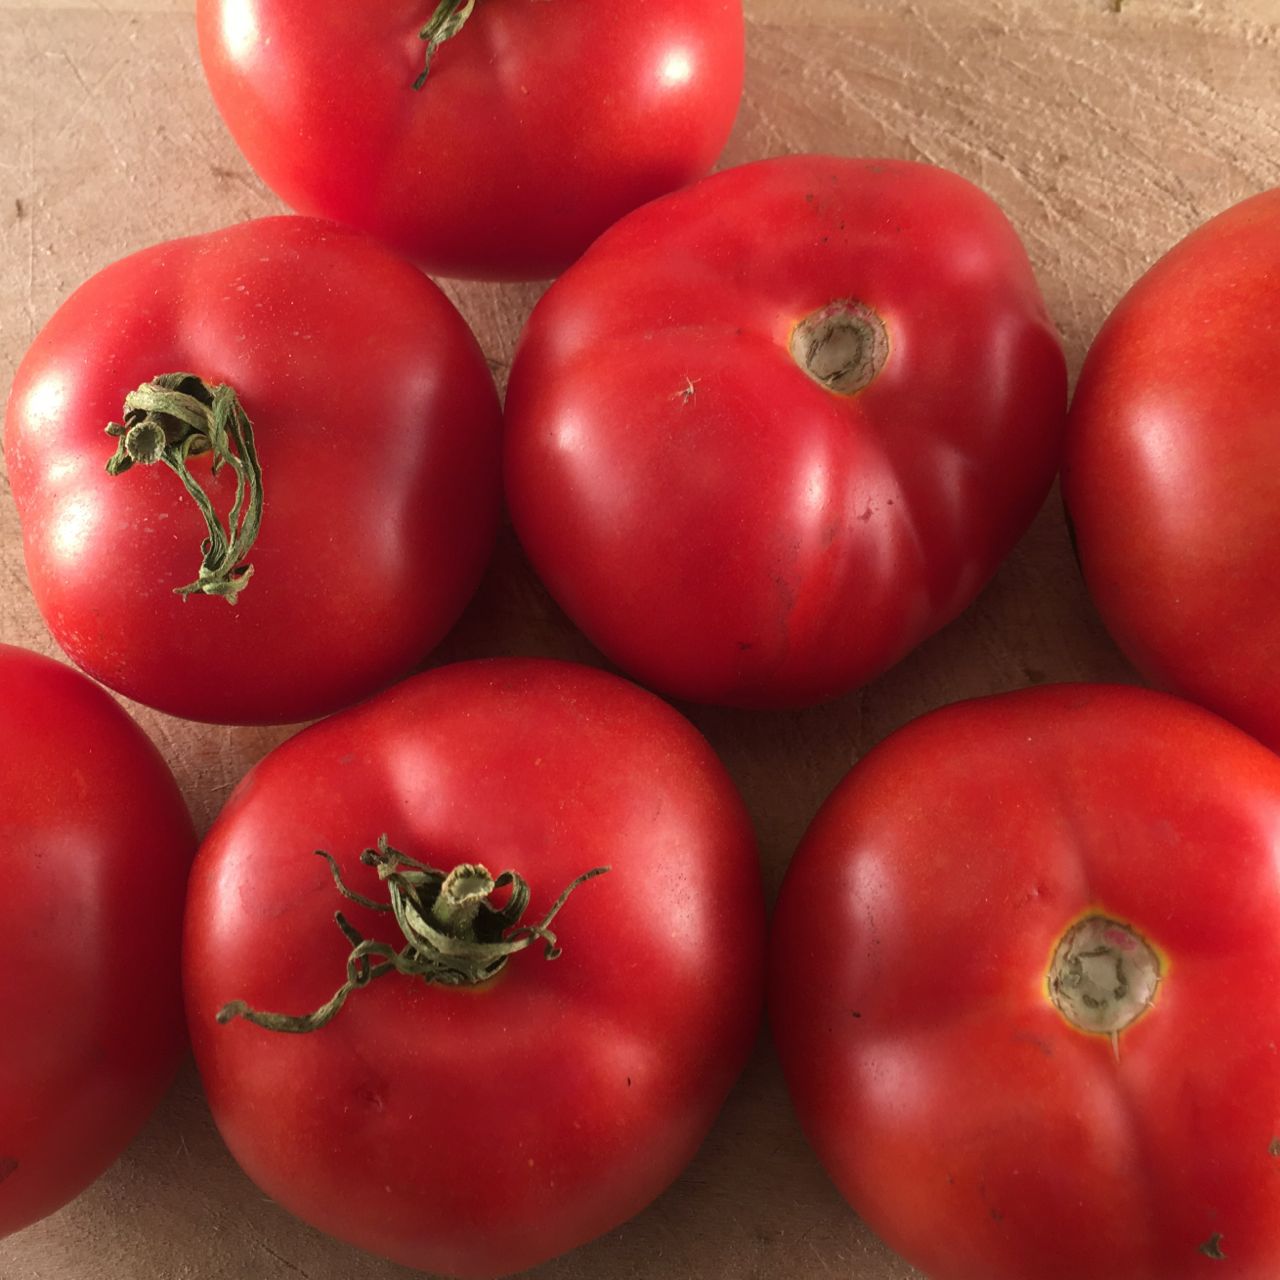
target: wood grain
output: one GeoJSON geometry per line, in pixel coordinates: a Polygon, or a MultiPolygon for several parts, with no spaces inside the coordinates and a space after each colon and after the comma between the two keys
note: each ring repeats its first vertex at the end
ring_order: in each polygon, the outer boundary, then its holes
{"type": "MultiPolygon", "coordinates": [[[[1026,240],[1075,372],[1105,313],[1152,260],[1209,215],[1280,180],[1280,0],[924,0],[887,6],[876,0],[749,0],[748,90],[724,163],[803,150],[922,158],[958,170],[996,196],[1026,240]]],[[[0,373],[6,386],[23,351],[62,298],[91,272],[143,245],[281,209],[240,157],[218,119],[201,79],[189,0],[0,1],[0,373]]],[[[1133,679],[1084,596],[1055,495],[986,592],[964,616],[871,686],[823,708],[782,716],[687,708],[740,783],[756,822],[771,895],[809,818],[845,769],[872,744],[907,719],[948,701],[1051,679],[1133,679]]],[[[219,1142],[189,1067],[145,1132],[109,1175],[62,1213],[0,1244],[0,1280],[390,1280],[412,1274],[331,1242],[277,1210],[240,1174],[219,1142]]],[[[634,1222],[536,1273],[548,1280],[641,1280],[672,1275],[708,1280],[820,1277],[879,1280],[915,1274],[871,1237],[835,1193],[800,1136],[766,1038],[707,1144],[679,1183],[634,1222]]],[[[503,653],[536,653],[599,661],[534,580],[508,532],[477,600],[434,660],[503,653]]],[[[246,768],[291,731],[196,727],[132,707],[173,765],[202,830],[246,768]]],[[[26,587],[15,510],[0,494],[0,641],[54,651],[26,587]]],[[[539,288],[446,284],[501,372],[539,288]]]]}

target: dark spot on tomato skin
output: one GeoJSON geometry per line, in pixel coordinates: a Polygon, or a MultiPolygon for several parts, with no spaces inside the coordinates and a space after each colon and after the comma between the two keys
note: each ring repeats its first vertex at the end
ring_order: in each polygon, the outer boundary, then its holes
{"type": "Polygon", "coordinates": [[[1053,1057],[1053,1049],[1049,1042],[1039,1037],[1024,1032],[1016,1035],[1015,1040],[1035,1048],[1046,1057],[1053,1057]]]}
{"type": "Polygon", "coordinates": [[[989,1203],[985,1181],[980,1181],[978,1187],[978,1192],[981,1202],[985,1206],[992,1221],[998,1223],[1003,1221],[1005,1213],[989,1203]]]}
{"type": "Polygon", "coordinates": [[[18,1160],[8,1157],[0,1157],[0,1183],[2,1183],[10,1176],[17,1171],[19,1164],[18,1160]]]}
{"type": "Polygon", "coordinates": [[[1269,1154],[1273,1157],[1280,1157],[1280,1137],[1273,1137],[1268,1148],[1269,1154]]]}
{"type": "Polygon", "coordinates": [[[631,1077],[626,1077],[626,1084],[629,1089],[632,1085],[632,1081],[631,1077]]]}
{"type": "Polygon", "coordinates": [[[1225,1260],[1227,1256],[1222,1247],[1223,1235],[1218,1232],[1214,1232],[1207,1241],[1199,1246],[1199,1251],[1207,1257],[1216,1260],[1225,1260]]]}
{"type": "Polygon", "coordinates": [[[366,1085],[357,1089],[356,1093],[361,1102],[374,1111],[381,1112],[385,1109],[385,1102],[380,1092],[374,1086],[366,1085]]]}
{"type": "Polygon", "coordinates": [[[747,651],[753,648],[753,642],[743,641],[737,642],[737,646],[740,651],[747,651]]]}
{"type": "Polygon", "coordinates": [[[861,1012],[856,1010],[850,1010],[850,1016],[856,1019],[860,1019],[862,1016],[861,1012]]]}

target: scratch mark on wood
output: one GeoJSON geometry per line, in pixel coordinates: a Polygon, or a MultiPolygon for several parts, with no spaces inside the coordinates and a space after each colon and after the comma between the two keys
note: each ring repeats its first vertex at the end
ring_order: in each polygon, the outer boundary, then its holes
{"type": "Polygon", "coordinates": [[[310,1280],[307,1272],[272,1248],[260,1239],[258,1243],[262,1249],[288,1270],[304,1278],[304,1280],[310,1280]]]}

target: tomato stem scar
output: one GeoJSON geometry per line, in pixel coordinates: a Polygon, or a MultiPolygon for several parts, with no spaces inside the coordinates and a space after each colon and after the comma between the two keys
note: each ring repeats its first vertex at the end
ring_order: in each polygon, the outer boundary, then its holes
{"type": "Polygon", "coordinates": [[[476,0],[441,0],[431,17],[419,32],[419,38],[425,42],[425,66],[412,85],[415,91],[421,90],[426,83],[434,56],[441,44],[459,33],[472,13],[476,0]]]}
{"type": "Polygon", "coordinates": [[[1152,1006],[1162,977],[1159,956],[1146,940],[1130,926],[1101,915],[1092,915],[1073,923],[1057,944],[1047,974],[1047,994],[1067,1022],[1082,1032],[1109,1036],[1118,1058],[1118,1036],[1152,1006]]]}
{"type": "Polygon", "coordinates": [[[120,441],[106,468],[109,475],[118,476],[137,464],[163,463],[178,476],[203,516],[208,534],[201,544],[202,562],[196,580],[174,591],[183,598],[195,594],[222,597],[233,605],[253,574],[253,566],[244,562],[259,532],[263,507],[262,476],[251,423],[232,388],[224,384],[211,385],[192,373],[173,373],[159,376],[125,396],[123,423],[109,422],[105,434],[120,441]],[[225,532],[210,498],[189,470],[188,458],[206,453],[213,454],[212,474],[229,464],[236,477],[235,494],[225,532]]]}
{"type": "Polygon", "coordinates": [[[890,345],[887,330],[879,315],[870,307],[851,298],[830,303],[801,320],[793,329],[790,342],[791,355],[801,369],[813,379],[837,394],[852,396],[870,384],[879,373],[888,358],[890,345]]]}
{"type": "Polygon", "coordinates": [[[363,850],[360,863],[376,869],[390,899],[384,903],[355,892],[345,884],[335,859],[326,851],[315,851],[328,862],[336,887],[343,896],[369,910],[393,913],[406,942],[399,952],[389,944],[366,939],[337,911],[335,921],[352,948],[348,956],[346,981],[324,1005],[309,1014],[293,1015],[257,1011],[240,1000],[230,1001],[215,1017],[223,1025],[238,1017],[269,1030],[291,1033],[312,1032],[332,1020],[352,992],[391,972],[451,986],[480,984],[498,974],[512,955],[541,940],[545,947],[544,959],[555,960],[561,953],[550,924],[580,884],[611,870],[601,866],[580,875],[568,885],[538,923],[519,925],[530,899],[528,882],[512,870],[494,877],[480,864],[461,864],[446,873],[407,856],[392,848],[383,834],[376,847],[363,850]],[[505,906],[497,907],[489,899],[494,892],[508,886],[511,890],[505,906]]]}

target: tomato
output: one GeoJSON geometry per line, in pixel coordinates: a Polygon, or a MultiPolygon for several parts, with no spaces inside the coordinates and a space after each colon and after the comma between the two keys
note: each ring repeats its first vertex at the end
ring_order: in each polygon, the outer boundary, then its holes
{"type": "Polygon", "coordinates": [[[521,338],[507,397],[506,479],[514,525],[536,569],[566,612],[613,661],[645,683],[684,699],[749,706],[795,706],[835,696],[880,673],[968,605],[1035,513],[1054,475],[1065,409],[1064,360],[1019,240],[997,207],[977,189],[948,171],[911,163],[798,156],[744,165],[639,210],[612,229],[543,296],[521,338]]]}
{"type": "Polygon", "coordinates": [[[1280,685],[1274,675],[1280,644],[1280,600],[1273,587],[1280,573],[1280,398],[1276,378],[1280,308],[1280,188],[1245,201],[1202,226],[1143,275],[1111,315],[1090,350],[1072,406],[1063,483],[1087,585],[1112,635],[1148,680],[1203,703],[1280,750],[1280,685]]]}
{"type": "Polygon", "coordinates": [[[955,705],[915,721],[872,751],[835,790],[806,835],[784,881],[771,936],[770,1018],[792,1096],[806,1133],[842,1193],[886,1241],[935,1280],[1192,1280],[1196,1277],[1273,1280],[1280,1262],[1280,759],[1211,713],[1150,690],[1064,684],[955,705]]]}
{"type": "Polygon", "coordinates": [[[215,1120],[236,1159],[267,1194],[322,1230],[405,1264],[455,1276],[488,1276],[522,1269],[596,1236],[638,1212],[679,1173],[706,1134],[754,1040],[762,1000],[764,932],[761,880],[749,823],[733,785],[703,738],[670,707],[626,682],[593,669],[543,660],[492,660],[441,668],[306,730],[265,757],[235,792],[198,853],[191,885],[184,948],[191,1039],[215,1120]],[[471,862],[520,874],[532,889],[523,925],[540,923],[561,893],[574,885],[552,925],[559,957],[547,964],[541,939],[477,985],[457,985],[448,956],[438,982],[388,969],[390,951],[407,947],[397,923],[343,896],[319,850],[331,855],[345,885],[385,907],[396,881],[386,860],[415,876],[418,862],[446,871],[471,862]],[[386,978],[365,976],[324,1026],[287,1035],[232,1013],[306,1015],[322,1008],[342,985],[358,938],[368,939],[386,978]],[[342,935],[333,920],[336,907],[356,932],[342,935]]]}
{"type": "Polygon", "coordinates": [[[482,0],[473,6],[450,0],[351,5],[348,0],[197,0],[200,53],[215,103],[251,166],[294,209],[336,219],[379,237],[436,274],[495,279],[535,279],[555,275],[622,214],[707,172],[734,122],[743,84],[744,28],[741,0],[630,0],[624,5],[588,0],[482,0]],[[435,21],[447,39],[428,41],[435,21]]]}
{"type": "Polygon", "coordinates": [[[0,1026],[0,1237],[34,1223],[77,1195],[115,1160],[153,1110],[169,1083],[185,1045],[179,974],[180,931],[186,875],[195,845],[194,832],[174,779],[151,743],[106,693],[66,666],[14,647],[0,647],[0,1026]]]}
{"type": "Polygon", "coordinates": [[[449,629],[477,585],[495,538],[500,502],[500,413],[491,377],[473,336],[443,294],[415,269],[360,236],[308,219],[275,217],[153,247],[108,267],[75,292],[40,333],[18,370],[7,412],[6,452],[35,600],[64,652],[95,678],[136,700],[185,718],[234,723],[290,722],[328,712],[382,687],[411,668],[449,629]],[[172,463],[107,475],[104,464],[134,436],[172,463]],[[132,429],[117,445],[104,432],[110,423],[132,429]],[[153,381],[178,373],[197,375],[168,387],[153,381]],[[211,505],[212,524],[201,514],[199,494],[211,505]],[[173,471],[184,466],[195,493],[173,471]],[[225,434],[222,453],[208,449],[225,434]]]}

